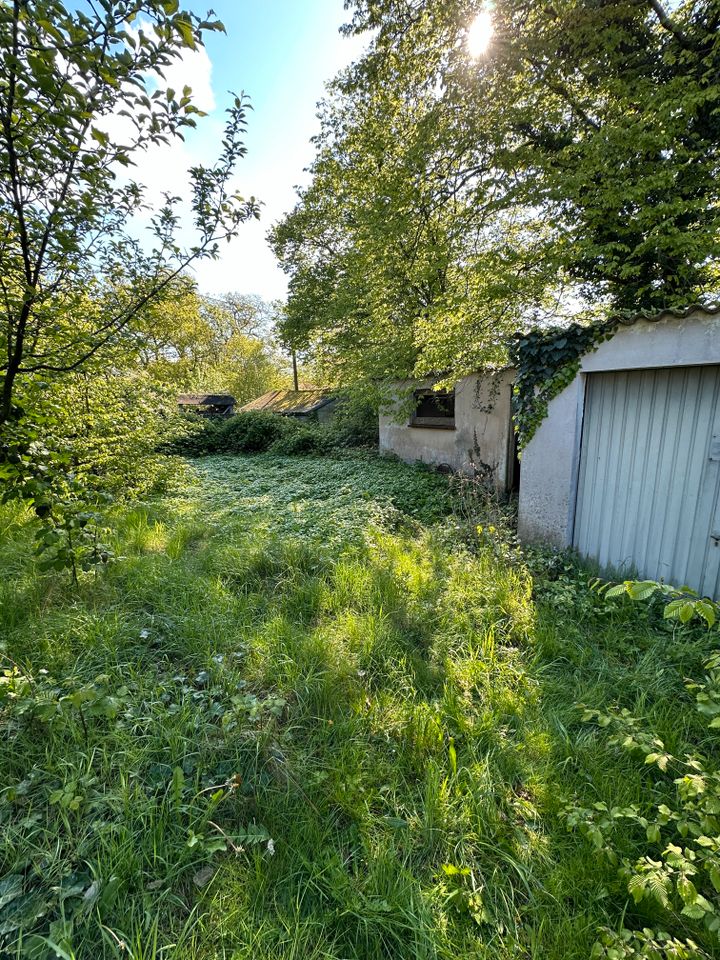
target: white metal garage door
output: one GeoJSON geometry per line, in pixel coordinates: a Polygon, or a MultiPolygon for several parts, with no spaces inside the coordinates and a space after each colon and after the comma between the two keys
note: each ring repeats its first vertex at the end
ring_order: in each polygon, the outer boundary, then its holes
{"type": "Polygon", "coordinates": [[[687,584],[703,594],[720,599],[720,366],[705,366],[588,374],[587,381],[574,535],[574,545],[582,555],[596,559],[602,567],[680,585],[687,584]]]}

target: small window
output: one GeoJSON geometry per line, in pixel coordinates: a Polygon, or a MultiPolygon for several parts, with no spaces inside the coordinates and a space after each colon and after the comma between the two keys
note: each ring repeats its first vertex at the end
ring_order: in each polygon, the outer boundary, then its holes
{"type": "Polygon", "coordinates": [[[411,419],[410,426],[440,429],[455,429],[455,396],[454,391],[419,390],[414,392],[414,398],[416,406],[415,412],[411,419]]]}

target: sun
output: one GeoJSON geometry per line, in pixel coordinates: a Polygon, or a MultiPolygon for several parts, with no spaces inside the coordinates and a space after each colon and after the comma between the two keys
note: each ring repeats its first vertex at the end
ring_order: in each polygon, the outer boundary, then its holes
{"type": "Polygon", "coordinates": [[[487,51],[494,32],[494,27],[492,17],[488,10],[483,10],[476,17],[470,26],[467,33],[467,45],[470,55],[474,58],[480,57],[487,51]]]}

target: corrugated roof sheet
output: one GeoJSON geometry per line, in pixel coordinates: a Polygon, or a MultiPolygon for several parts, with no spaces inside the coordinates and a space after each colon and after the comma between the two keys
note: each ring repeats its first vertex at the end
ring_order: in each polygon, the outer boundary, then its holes
{"type": "Polygon", "coordinates": [[[235,399],[232,395],[226,394],[182,394],[178,396],[177,402],[181,405],[231,405],[235,403],[235,399]]]}
{"type": "Polygon", "coordinates": [[[667,308],[655,313],[639,312],[629,316],[616,315],[612,319],[623,325],[630,326],[641,320],[645,320],[649,322],[657,322],[666,319],[683,319],[694,313],[701,313],[707,316],[715,316],[720,314],[720,302],[705,304],[694,304],[680,308],[667,308]]]}
{"type": "Polygon", "coordinates": [[[312,390],[280,390],[270,391],[240,408],[240,412],[257,411],[263,411],[291,415],[300,415],[313,413],[336,398],[328,390],[316,389],[312,390]]]}

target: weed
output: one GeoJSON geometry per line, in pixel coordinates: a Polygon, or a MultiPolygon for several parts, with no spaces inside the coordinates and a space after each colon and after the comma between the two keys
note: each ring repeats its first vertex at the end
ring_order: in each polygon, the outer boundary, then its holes
{"type": "MultiPolygon", "coordinates": [[[[193,460],[189,481],[164,498],[115,508],[114,563],[101,578],[79,571],[75,590],[60,573],[40,571],[32,552],[33,520],[13,506],[0,511],[0,560],[9,574],[0,585],[0,771],[0,950],[13,957],[249,958],[310,960],[584,959],[598,941],[606,956],[653,956],[654,942],[599,931],[666,929],[669,945],[693,939],[709,954],[717,945],[703,921],[683,916],[682,929],[655,924],[660,908],[645,898],[637,905],[610,859],[596,855],[584,832],[567,830],[567,806],[585,810],[652,806],[649,767],[611,744],[576,708],[642,718],[641,734],[673,757],[716,751],[683,680],[698,675],[712,643],[701,629],[662,618],[662,610],[607,600],[586,588],[588,573],[569,558],[523,555],[505,527],[505,507],[458,502],[443,476],[357,453],[298,458],[266,454],[193,460]]],[[[636,861],[643,851],[635,820],[617,819],[611,840],[620,860],[636,861]]]]}

